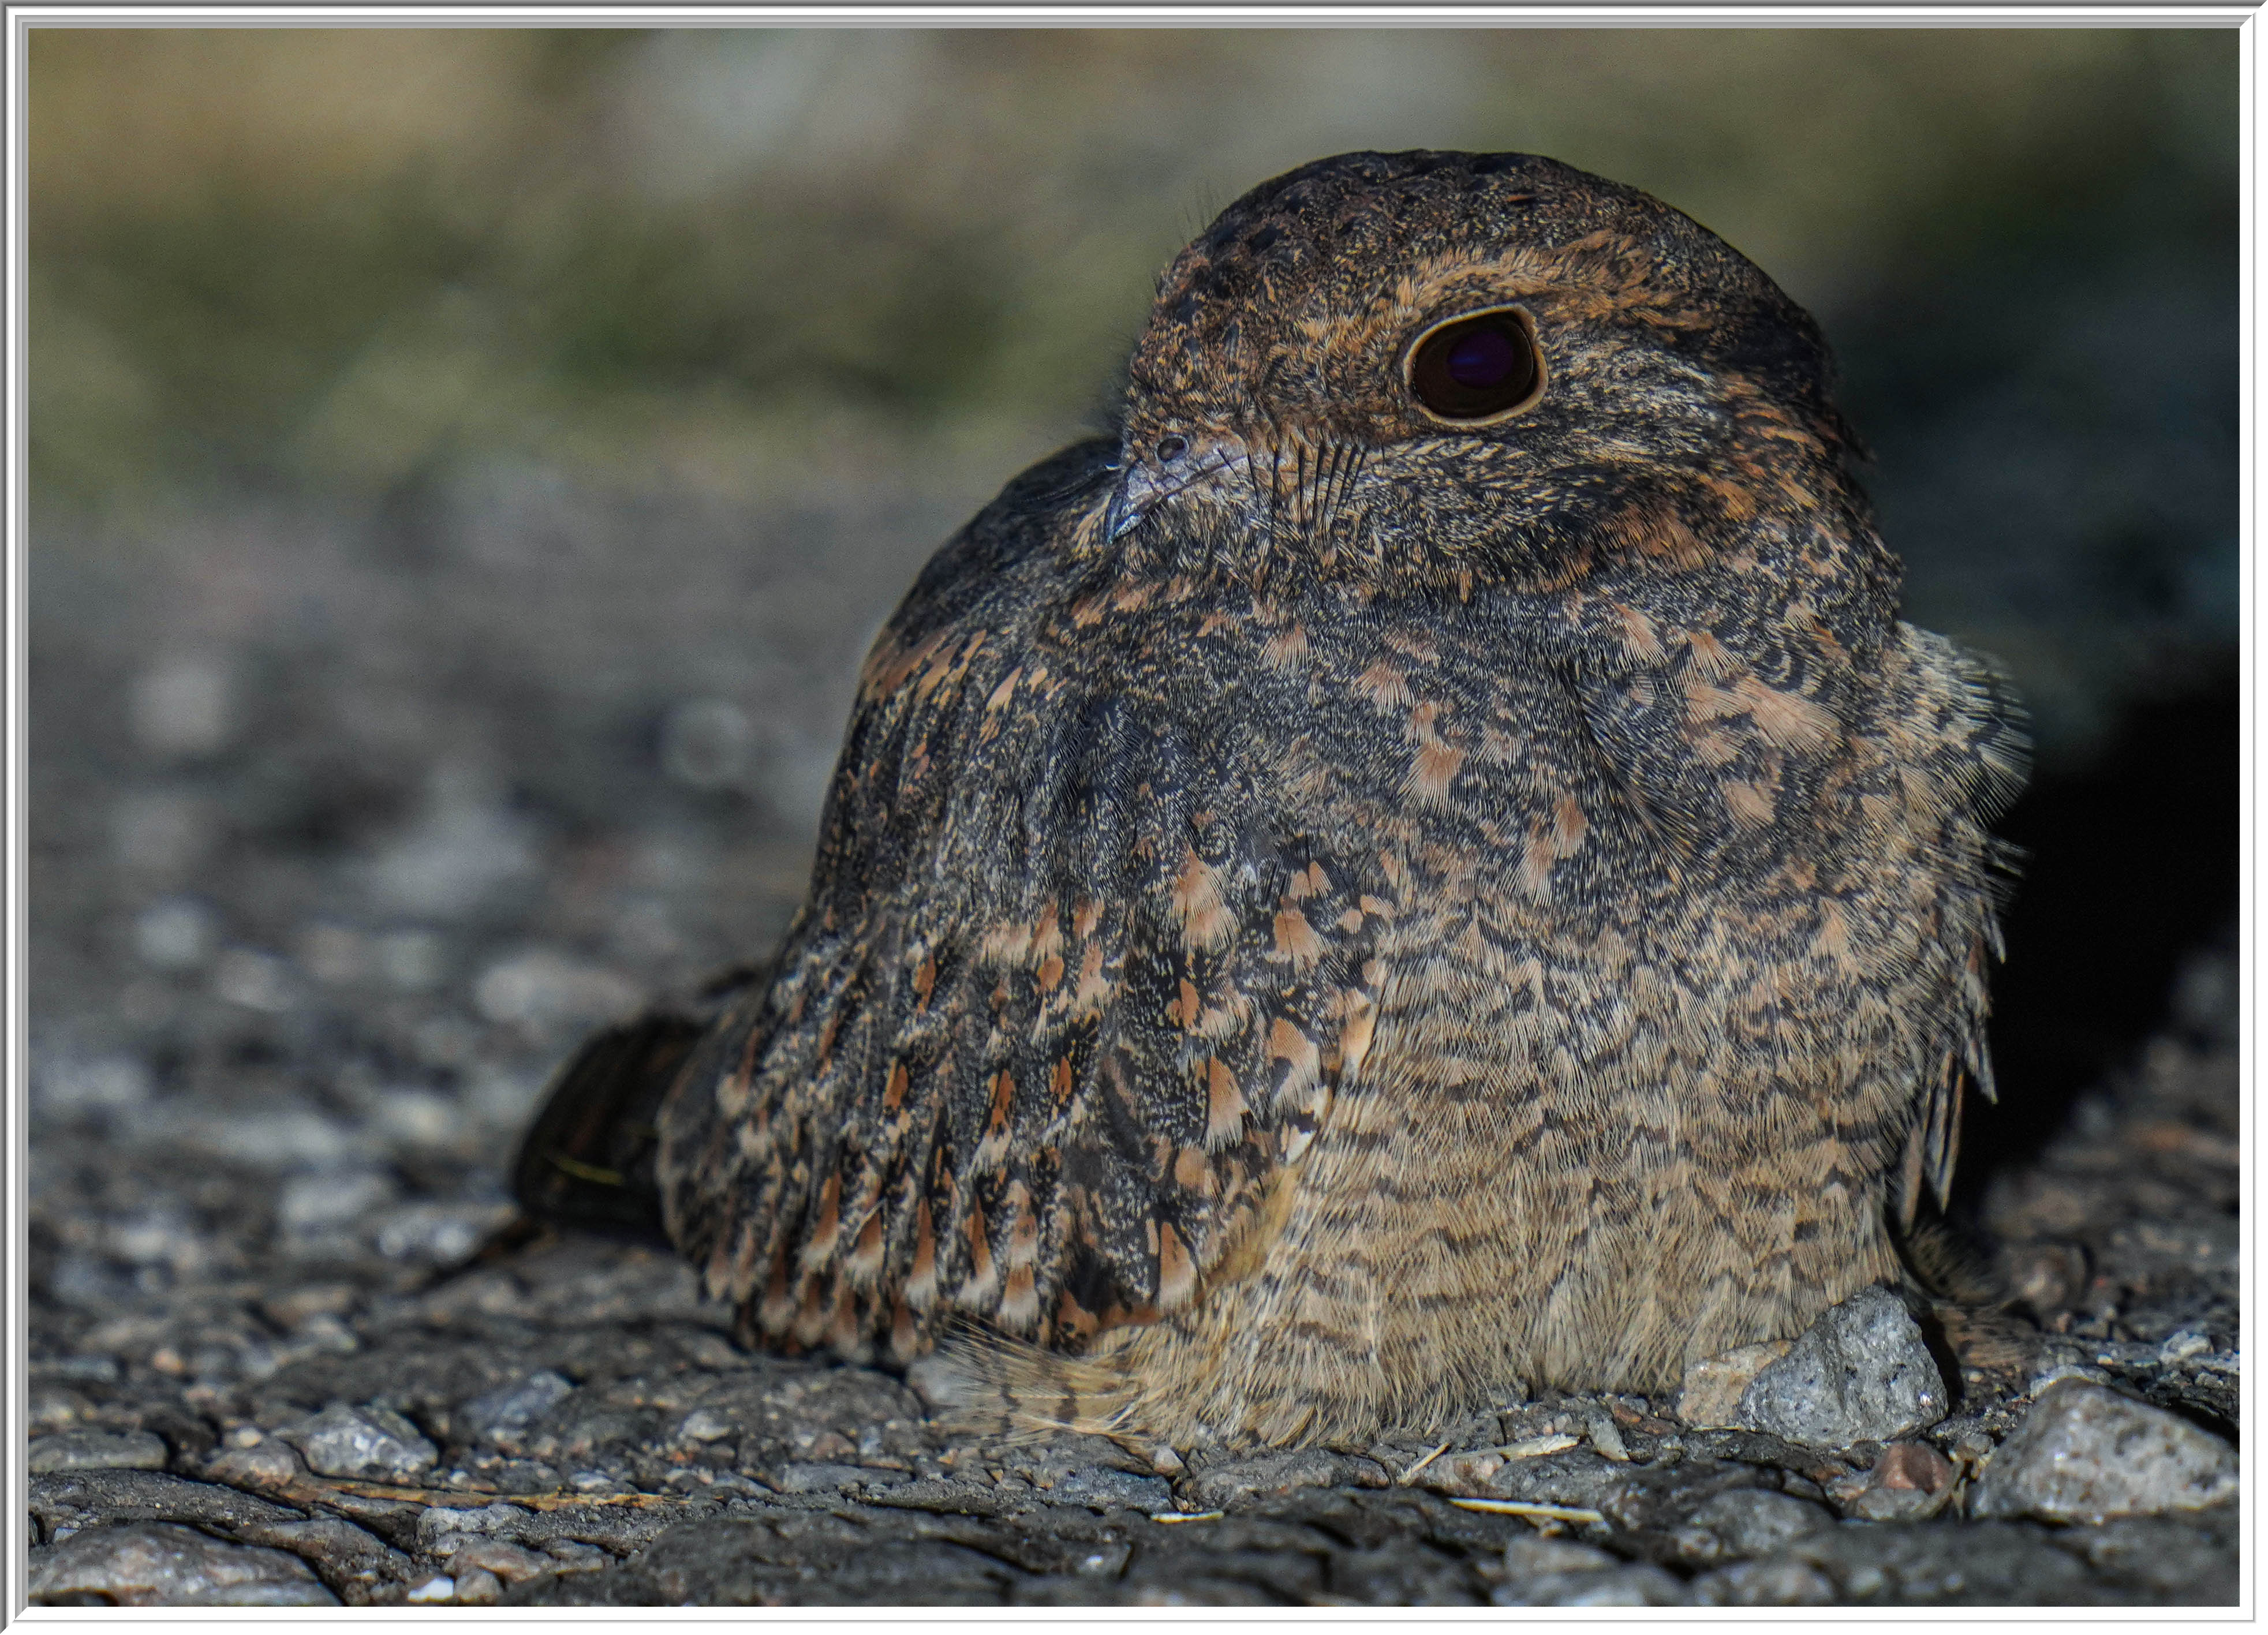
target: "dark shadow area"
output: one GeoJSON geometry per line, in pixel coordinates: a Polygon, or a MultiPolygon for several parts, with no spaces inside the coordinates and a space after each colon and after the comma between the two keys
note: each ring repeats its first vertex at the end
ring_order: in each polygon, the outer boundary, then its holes
{"type": "Polygon", "coordinates": [[[2165,691],[2131,710],[2101,754],[2080,769],[2040,774],[1997,829],[2027,854],[2006,923],[2008,959],[1994,976],[1992,1044],[1999,1102],[1969,1099],[1957,1197],[1972,1206],[1994,1169],[2033,1157],[2063,1123],[2075,1098],[2134,1055],[2147,1035],[2165,1024],[2170,987],[2183,956],[2223,935],[2237,908],[2239,694],[2233,653],[2181,689],[2165,691]]]}

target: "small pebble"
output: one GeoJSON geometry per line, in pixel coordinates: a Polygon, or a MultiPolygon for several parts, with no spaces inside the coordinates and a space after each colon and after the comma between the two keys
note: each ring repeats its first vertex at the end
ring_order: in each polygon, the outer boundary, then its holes
{"type": "Polygon", "coordinates": [[[492,1605],[501,1599],[504,1589],[503,1581],[495,1573],[481,1569],[475,1569],[454,1578],[454,1600],[460,1604],[492,1605]]]}
{"type": "Polygon", "coordinates": [[[431,1468],[438,1457],[435,1445],[400,1416],[384,1409],[332,1406],[279,1434],[299,1449],[310,1469],[324,1476],[391,1480],[406,1478],[431,1468]]]}
{"type": "Polygon", "coordinates": [[[1689,1589],[1693,1604],[1707,1606],[1824,1606],[1839,1600],[1833,1581],[1814,1566],[1799,1561],[1749,1561],[1737,1563],[1691,1580],[1689,1589]]]}
{"type": "Polygon", "coordinates": [[[1823,1506],[1786,1493],[1755,1488],[1736,1488],[1716,1494],[1696,1508],[1672,1537],[1681,1559],[1701,1565],[1767,1554],[1796,1539],[1834,1525],[1834,1518],[1823,1506]]]}
{"type": "Polygon", "coordinates": [[[492,1436],[524,1430],[573,1392],[574,1385],[560,1374],[549,1369],[539,1371],[461,1404],[453,1417],[460,1425],[479,1435],[492,1436]]]}
{"type": "Polygon", "coordinates": [[[1886,1447],[1871,1469],[1860,1476],[1830,1484],[1828,1491],[1849,1515],[1873,1521],[1909,1521],[1924,1520],[1942,1509],[1950,1499],[1955,1470],[1951,1462],[1926,1442],[1901,1441],[1886,1447]]]}
{"type": "Polygon", "coordinates": [[[226,1448],[207,1462],[204,1472],[208,1480],[256,1491],[282,1491],[291,1487],[308,1477],[307,1468],[297,1450],[284,1441],[272,1436],[250,1445],[226,1448]]]}
{"type": "Polygon", "coordinates": [[[28,1447],[26,1469],[33,1475],[106,1469],[159,1470],[166,1468],[170,1452],[162,1439],[144,1431],[110,1432],[92,1430],[70,1430],[33,1439],[28,1447]]]}
{"type": "Polygon", "coordinates": [[[1647,1564],[1626,1563],[1603,1549],[1561,1540],[1530,1536],[1508,1542],[1502,1558],[1506,1581],[1491,1591],[1491,1602],[1499,1606],[1639,1606],[1682,1604],[1686,1599],[1683,1585],[1661,1568],[1647,1564]]]}

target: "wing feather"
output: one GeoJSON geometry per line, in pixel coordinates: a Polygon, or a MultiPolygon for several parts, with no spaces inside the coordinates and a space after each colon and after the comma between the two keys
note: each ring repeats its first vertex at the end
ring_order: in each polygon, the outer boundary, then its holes
{"type": "Polygon", "coordinates": [[[671,1231],[718,1293],[742,1303],[749,1329],[776,1344],[911,1352],[954,1312],[1049,1344],[1154,1318],[1198,1297],[1275,1175],[1319,1126],[1373,1005],[1363,972],[1388,889],[1280,820],[1270,792],[1279,750],[1254,730],[1253,627],[1166,591],[1114,606],[1051,547],[1067,512],[1099,501],[1097,452],[1075,449],[1020,482],[933,563],[873,649],[831,795],[813,888],[770,988],[748,998],[700,1047],[664,1110],[662,1174],[671,1231]]]}

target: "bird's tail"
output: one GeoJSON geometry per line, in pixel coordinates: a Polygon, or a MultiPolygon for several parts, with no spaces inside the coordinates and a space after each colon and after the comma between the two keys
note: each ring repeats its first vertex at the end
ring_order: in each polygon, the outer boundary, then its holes
{"type": "Polygon", "coordinates": [[[1890,1223],[1904,1268],[1915,1290],[1932,1304],[1994,1307],[2009,1303],[2011,1295],[1988,1253],[1961,1226],[1924,1197],[1910,1220],[1902,1224],[1893,1215],[1890,1223]]]}
{"type": "Polygon", "coordinates": [[[665,1240],[656,1164],[659,1108],[693,1048],[722,1006],[763,976],[761,968],[741,968],[723,975],[685,1005],[658,1007],[630,1021],[604,1029],[584,1042],[554,1075],[514,1162],[512,1191],[524,1216],[543,1224],[665,1240]]]}
{"type": "Polygon", "coordinates": [[[1962,1373],[2014,1373],[2029,1367],[2042,1339],[2038,1327],[2016,1310],[2014,1296],[1986,1250],[1957,1224],[1926,1201],[1909,1225],[1894,1228],[1911,1293],[1926,1310],[1925,1330],[1934,1329],[1962,1373]]]}
{"type": "Polygon", "coordinates": [[[1064,1432],[1100,1435],[1123,1441],[1133,1435],[1137,1389],[1133,1377],[1117,1359],[1108,1354],[1076,1356],[1050,1351],[970,1322],[954,1320],[941,1331],[933,1351],[910,1367],[907,1377],[946,1425],[964,1432],[1027,1441],[1064,1432]]]}

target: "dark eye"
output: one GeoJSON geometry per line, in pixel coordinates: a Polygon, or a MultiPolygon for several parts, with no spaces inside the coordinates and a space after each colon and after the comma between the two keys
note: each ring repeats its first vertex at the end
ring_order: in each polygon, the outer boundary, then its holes
{"type": "Polygon", "coordinates": [[[1406,371],[1410,390],[1423,409],[1438,419],[1467,423],[1493,420],[1531,405],[1541,395],[1544,372],[1526,312],[1505,306],[1440,321],[1419,335],[1408,354],[1406,371]]]}

